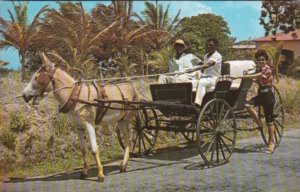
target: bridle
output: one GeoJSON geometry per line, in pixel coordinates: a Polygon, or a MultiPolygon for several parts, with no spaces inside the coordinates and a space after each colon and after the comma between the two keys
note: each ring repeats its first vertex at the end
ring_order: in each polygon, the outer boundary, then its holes
{"type": "Polygon", "coordinates": [[[51,81],[53,88],[55,87],[55,82],[53,78],[54,75],[57,69],[57,67],[55,67],[53,71],[51,72],[53,73],[49,73],[49,72],[44,66],[40,68],[37,72],[35,76],[34,75],[35,80],[45,85],[42,90],[40,94],[41,95],[39,95],[35,97],[41,96],[39,97],[43,97],[45,92],[46,92],[46,89],[51,81]],[[43,72],[40,72],[41,71],[43,72]]]}

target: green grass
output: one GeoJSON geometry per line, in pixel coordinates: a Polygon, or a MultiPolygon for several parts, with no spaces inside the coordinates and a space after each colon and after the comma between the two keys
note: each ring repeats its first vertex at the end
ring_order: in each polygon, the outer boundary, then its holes
{"type": "MultiPolygon", "coordinates": [[[[46,176],[77,170],[80,172],[83,167],[83,160],[80,151],[76,152],[66,154],[65,158],[47,159],[45,161],[28,166],[14,166],[14,169],[9,172],[6,176],[6,177],[11,178],[28,178],[33,177],[46,176]]],[[[107,150],[107,152],[102,152],[101,155],[101,161],[103,165],[109,162],[113,159],[118,160],[116,159],[121,160],[121,156],[119,155],[122,153],[117,153],[113,151],[107,150]]],[[[94,166],[96,166],[96,164],[92,155],[90,151],[89,150],[88,157],[88,161],[90,168],[94,166]]]]}
{"type": "Polygon", "coordinates": [[[6,175],[10,178],[20,178],[33,177],[42,176],[60,173],[62,172],[71,171],[75,169],[73,168],[78,168],[83,165],[82,164],[82,159],[81,155],[74,153],[76,154],[69,154],[66,158],[62,159],[50,160],[51,159],[46,160],[41,163],[36,164],[32,166],[27,166],[25,167],[21,166],[17,166],[10,172],[6,175]]]}

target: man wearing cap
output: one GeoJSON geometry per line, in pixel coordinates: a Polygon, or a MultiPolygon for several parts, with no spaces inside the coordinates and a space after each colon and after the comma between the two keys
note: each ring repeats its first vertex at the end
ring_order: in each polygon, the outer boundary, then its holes
{"type": "Polygon", "coordinates": [[[194,71],[189,73],[184,73],[185,72],[190,69],[194,69],[197,65],[201,64],[202,62],[199,58],[194,55],[190,53],[184,53],[185,48],[186,50],[186,45],[182,39],[177,39],[174,44],[175,54],[175,58],[168,62],[169,68],[169,72],[172,73],[182,73],[184,74],[177,74],[174,76],[169,75],[165,75],[163,74],[159,76],[158,82],[162,84],[170,83],[185,82],[192,82],[193,84],[193,89],[196,90],[196,83],[200,77],[202,72],[198,71],[194,71]]]}

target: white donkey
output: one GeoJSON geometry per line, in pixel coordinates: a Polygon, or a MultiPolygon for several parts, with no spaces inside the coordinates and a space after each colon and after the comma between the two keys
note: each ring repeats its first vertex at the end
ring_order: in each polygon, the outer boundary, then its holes
{"type": "MultiPolygon", "coordinates": [[[[22,95],[26,102],[29,102],[32,98],[43,97],[44,93],[47,92],[53,91],[55,98],[60,103],[60,112],[66,113],[70,114],[75,121],[78,135],[80,140],[81,150],[83,157],[84,164],[83,171],[80,178],[85,179],[88,175],[88,164],[86,156],[87,150],[85,135],[85,130],[87,131],[89,138],[93,155],[97,164],[98,172],[98,180],[103,183],[104,177],[103,168],[101,164],[99,152],[96,140],[96,136],[94,127],[95,121],[107,122],[111,125],[116,125],[116,127],[122,131],[124,136],[125,152],[123,160],[120,165],[120,171],[122,172],[126,171],[127,163],[128,163],[131,143],[131,130],[132,120],[135,118],[136,112],[135,110],[115,110],[107,109],[104,107],[94,106],[80,102],[78,100],[90,102],[94,102],[94,99],[139,101],[139,97],[137,91],[131,84],[125,83],[102,85],[78,83],[68,74],[55,65],[42,53],[41,55],[44,66],[39,69],[34,75],[23,91],[22,95]]],[[[131,106],[116,103],[112,103],[110,107],[122,109],[127,109],[131,106]]]]}

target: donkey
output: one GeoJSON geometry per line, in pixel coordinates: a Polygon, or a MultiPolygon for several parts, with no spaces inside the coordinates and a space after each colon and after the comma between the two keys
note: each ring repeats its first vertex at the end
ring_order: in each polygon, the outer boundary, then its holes
{"type": "Polygon", "coordinates": [[[88,84],[81,82],[77,82],[68,74],[48,59],[46,55],[42,52],[41,57],[44,65],[34,74],[30,81],[23,90],[22,95],[26,103],[33,99],[34,102],[38,97],[42,97],[47,93],[52,91],[60,106],[60,112],[69,114],[71,118],[75,120],[76,128],[80,141],[81,150],[83,157],[83,169],[80,178],[83,179],[87,178],[89,166],[88,164],[86,155],[87,151],[85,131],[87,131],[89,140],[91,145],[92,153],[96,162],[98,170],[98,181],[103,182],[105,177],[103,172],[103,168],[100,160],[100,156],[97,144],[95,131],[94,127],[96,123],[102,122],[106,122],[112,125],[116,125],[116,128],[120,130],[124,136],[124,142],[125,148],[124,157],[120,165],[120,172],[125,172],[128,163],[131,144],[131,128],[132,122],[136,116],[136,110],[125,110],[130,108],[128,104],[110,103],[111,108],[125,109],[123,110],[114,110],[108,109],[102,105],[92,105],[87,103],[92,102],[96,99],[119,100],[138,101],[140,100],[139,96],[135,88],[130,83],[108,84],[104,85],[88,84]]]}

